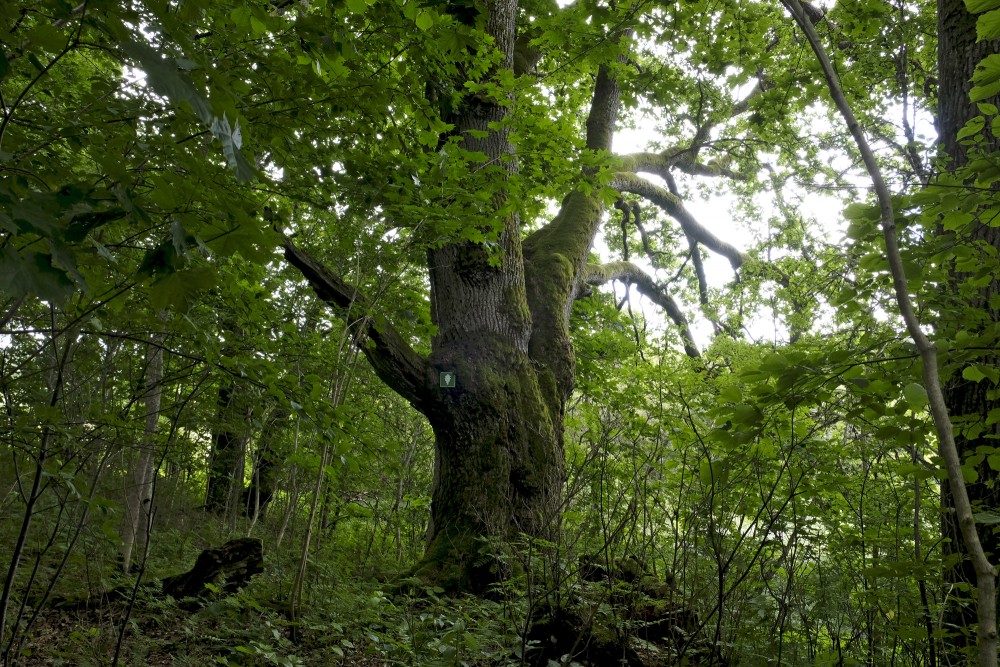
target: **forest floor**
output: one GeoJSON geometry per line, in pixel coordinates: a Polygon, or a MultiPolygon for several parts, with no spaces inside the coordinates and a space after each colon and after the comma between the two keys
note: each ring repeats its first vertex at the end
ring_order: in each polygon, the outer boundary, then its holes
{"type": "MultiPolygon", "coordinates": [[[[171,598],[138,600],[125,622],[127,604],[113,604],[91,609],[44,609],[38,614],[15,664],[25,667],[58,666],[86,667],[112,665],[123,622],[126,627],[118,664],[155,667],[185,667],[199,665],[275,665],[285,667],[333,665],[356,667],[385,667],[403,665],[435,667],[448,665],[473,667],[530,665],[534,662],[517,659],[516,636],[491,637],[488,628],[450,624],[439,614],[444,609],[432,609],[423,604],[404,611],[402,624],[392,627],[386,623],[400,622],[398,605],[388,609],[383,620],[366,625],[346,625],[334,622],[291,624],[276,612],[258,607],[243,597],[220,599],[195,612],[184,611],[171,598]],[[421,630],[407,629],[406,614],[423,625],[421,630]],[[505,649],[500,642],[514,642],[505,649]]],[[[663,667],[669,663],[651,644],[635,648],[645,667],[663,667]]],[[[450,612],[460,611],[470,622],[482,610],[479,602],[469,599],[462,605],[449,604],[450,612]]],[[[603,667],[603,663],[581,659],[573,663],[585,667],[603,667]]]]}

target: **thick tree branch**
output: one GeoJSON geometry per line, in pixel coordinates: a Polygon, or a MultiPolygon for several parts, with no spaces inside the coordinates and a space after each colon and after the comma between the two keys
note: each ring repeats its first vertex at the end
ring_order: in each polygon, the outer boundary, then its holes
{"type": "MultiPolygon", "coordinates": [[[[551,222],[527,237],[523,243],[525,255],[548,254],[557,254],[570,261],[578,271],[585,264],[587,255],[600,224],[603,212],[603,204],[597,191],[586,194],[579,190],[574,190],[563,201],[559,212],[551,222]]],[[[587,148],[596,151],[610,151],[620,106],[620,88],[612,68],[606,65],[600,65],[586,124],[587,148]]],[[[625,54],[618,54],[617,63],[626,62],[625,54]]]]}
{"type": "MultiPolygon", "coordinates": [[[[620,90],[617,80],[608,65],[601,65],[599,68],[590,111],[586,123],[587,139],[587,147],[592,150],[599,151],[610,151],[615,127],[620,106],[620,90]]],[[[619,64],[626,62],[626,54],[621,52],[616,59],[619,64]]]]}
{"type": "Polygon", "coordinates": [[[756,85],[745,97],[734,104],[728,117],[719,121],[706,123],[699,128],[694,139],[687,146],[674,146],[658,153],[652,152],[639,152],[621,156],[622,170],[632,172],[646,172],[665,178],[671,169],[676,169],[687,174],[713,177],[722,176],[736,180],[745,180],[745,176],[717,163],[700,163],[697,158],[700,151],[707,143],[707,139],[711,131],[721,123],[747,112],[752,101],[767,90],[762,80],[758,79],[756,85]]]}
{"type": "Polygon", "coordinates": [[[584,282],[591,286],[598,286],[616,280],[635,286],[641,294],[663,309],[678,328],[682,337],[685,352],[692,358],[699,358],[701,354],[693,339],[687,319],[673,298],[647,274],[631,262],[623,261],[598,265],[589,264],[585,267],[584,282]]]}
{"type": "MultiPolygon", "coordinates": [[[[699,285],[700,303],[704,306],[708,306],[708,284],[700,249],[697,240],[688,235],[689,248],[692,265],[694,266],[699,285]]],[[[665,179],[670,193],[679,199],[680,194],[672,175],[668,173],[665,179]]]]}
{"type": "Polygon", "coordinates": [[[735,180],[746,180],[745,176],[717,163],[704,164],[693,159],[694,148],[673,148],[659,153],[647,152],[641,152],[633,153],[620,157],[621,166],[624,171],[649,173],[665,179],[672,169],[691,175],[696,175],[712,177],[722,176],[735,180]]]}
{"type": "Polygon", "coordinates": [[[283,242],[285,259],[301,272],[321,300],[347,315],[354,340],[371,364],[379,378],[419,410],[424,411],[427,407],[428,390],[431,385],[430,370],[424,358],[417,354],[388,321],[385,317],[372,313],[370,303],[356,288],[348,284],[305,251],[299,248],[289,239],[285,238],[283,242]]]}
{"type": "Polygon", "coordinates": [[[744,262],[744,256],[738,249],[718,237],[698,222],[684,207],[679,197],[665,189],[632,173],[618,172],[610,185],[622,192],[628,192],[642,197],[657,205],[677,221],[688,238],[727,258],[734,269],[738,269],[744,262]]]}

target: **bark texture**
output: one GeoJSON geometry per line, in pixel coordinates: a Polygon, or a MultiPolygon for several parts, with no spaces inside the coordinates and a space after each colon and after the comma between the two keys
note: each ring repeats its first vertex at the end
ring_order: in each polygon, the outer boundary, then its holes
{"type": "MultiPolygon", "coordinates": [[[[971,78],[976,65],[987,55],[1000,51],[998,41],[976,42],[976,18],[967,11],[963,0],[938,0],[938,36],[939,98],[937,127],[948,170],[965,166],[969,159],[968,148],[957,140],[957,132],[980,111],[970,100],[971,78]]],[[[950,490],[945,484],[942,488],[942,529],[945,554],[961,560],[945,574],[948,595],[944,618],[946,629],[954,633],[947,641],[945,663],[960,664],[965,652],[976,644],[976,606],[971,595],[976,589],[976,571],[962,540],[950,490]]],[[[945,398],[956,427],[956,443],[963,459],[976,453],[979,447],[995,447],[1000,437],[1000,424],[985,426],[990,410],[1000,407],[1000,401],[990,397],[988,383],[964,381],[959,367],[944,387],[945,398]],[[984,425],[982,432],[970,437],[970,425],[984,425]]],[[[987,334],[1000,323],[1000,313],[995,305],[1000,286],[997,280],[983,288],[970,291],[961,286],[966,277],[956,272],[953,276],[953,300],[944,307],[961,320],[961,324],[943,319],[941,325],[945,331],[957,326],[977,335],[987,334]]],[[[984,463],[978,467],[979,480],[966,486],[974,511],[996,511],[1000,506],[1000,475],[984,463]]],[[[984,245],[1000,251],[1000,228],[974,222],[956,241],[966,245],[984,245]]],[[[1000,554],[1000,529],[983,525],[980,533],[983,549],[994,564],[1000,554]]],[[[992,152],[1000,151],[1000,138],[990,135],[988,122],[985,150],[992,152]]],[[[1000,365],[1000,355],[991,353],[974,358],[973,363],[1000,365]]],[[[994,98],[986,101],[996,105],[1000,100],[994,98]]],[[[995,339],[991,346],[994,350],[998,347],[995,339]]]]}

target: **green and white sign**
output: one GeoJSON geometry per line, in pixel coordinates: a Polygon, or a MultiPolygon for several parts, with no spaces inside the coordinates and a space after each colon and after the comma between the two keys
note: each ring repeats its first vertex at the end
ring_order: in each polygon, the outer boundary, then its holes
{"type": "Polygon", "coordinates": [[[455,373],[450,371],[444,371],[439,373],[439,385],[443,388],[452,388],[456,387],[456,383],[457,377],[455,373]]]}

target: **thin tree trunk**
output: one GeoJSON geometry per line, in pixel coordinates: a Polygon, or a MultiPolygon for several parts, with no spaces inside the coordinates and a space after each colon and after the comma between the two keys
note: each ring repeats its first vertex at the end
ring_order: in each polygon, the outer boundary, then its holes
{"type": "MultiPolygon", "coordinates": [[[[7,574],[0,597],[0,646],[3,646],[2,661],[6,665],[11,658],[10,653],[15,644],[18,631],[16,627],[12,629],[9,640],[5,645],[7,619],[11,595],[35,512],[35,506],[43,490],[44,466],[49,456],[52,433],[51,427],[47,423],[41,434],[38,453],[35,459],[35,469],[25,507],[19,532],[12,550],[7,574]]],[[[56,331],[54,310],[50,309],[52,320],[51,343],[53,360],[50,375],[50,396],[49,407],[53,408],[60,404],[62,393],[65,367],[72,347],[72,337],[67,335],[63,351],[60,356],[55,336],[56,331]]]]}
{"type": "MultiPolygon", "coordinates": [[[[125,514],[122,527],[121,567],[124,572],[130,571],[133,552],[138,541],[143,549],[149,538],[150,518],[152,497],[155,445],[162,394],[163,362],[163,344],[166,332],[162,330],[153,334],[147,347],[147,360],[145,374],[145,425],[138,458],[130,475],[132,483],[126,490],[125,514]]],[[[157,316],[161,324],[166,324],[167,311],[160,311],[157,316]]]]}
{"type": "Polygon", "coordinates": [[[832,97],[854,138],[874,185],[880,207],[883,236],[897,304],[908,331],[918,350],[922,361],[924,386],[927,392],[930,410],[938,435],[940,453],[944,461],[958,525],[963,543],[974,567],[977,585],[978,667],[997,667],[997,626],[996,569],[988,560],[978,533],[972,507],[962,472],[962,463],[953,432],[948,408],[938,373],[937,351],[923,331],[909,295],[905,272],[896,237],[896,224],[890,193],[885,183],[875,157],[864,136],[839,83],[839,79],[816,32],[798,0],[783,0],[817,55],[832,97]]]}
{"type": "MultiPolygon", "coordinates": [[[[276,539],[275,549],[279,551],[298,500],[298,467],[293,465],[290,475],[290,489],[288,493],[288,498],[281,524],[276,539]]],[[[300,433],[300,420],[296,417],[292,453],[294,457],[298,452],[298,444],[300,433]]]]}
{"type": "MultiPolygon", "coordinates": [[[[317,474],[312,503],[305,531],[298,569],[293,584],[290,596],[290,604],[292,619],[297,618],[301,608],[304,584],[314,530],[323,495],[327,464],[329,463],[330,449],[329,442],[324,438],[319,470],[317,474]]],[[[356,350],[352,348],[348,360],[348,369],[339,368],[333,382],[331,403],[334,408],[339,407],[345,395],[352,376],[357,358],[356,350]]],[[[343,360],[348,341],[348,334],[345,330],[340,341],[337,358],[343,360]]]]}
{"type": "MultiPolygon", "coordinates": [[[[927,651],[928,667],[937,667],[937,655],[936,644],[937,640],[934,635],[934,628],[927,593],[926,578],[921,574],[918,582],[923,620],[927,634],[928,653],[927,651]]],[[[914,499],[912,523],[913,537],[914,563],[919,567],[923,564],[921,523],[921,501],[923,481],[918,477],[914,477],[914,499]]],[[[915,443],[911,448],[911,464],[916,467],[919,460],[915,443]]]]}

